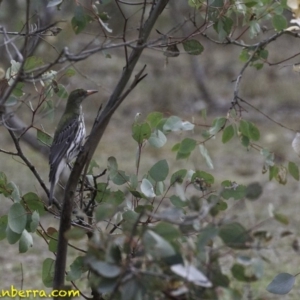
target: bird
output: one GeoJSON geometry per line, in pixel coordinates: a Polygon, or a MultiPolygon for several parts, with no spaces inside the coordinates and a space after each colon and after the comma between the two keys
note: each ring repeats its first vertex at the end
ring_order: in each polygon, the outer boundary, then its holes
{"type": "Polygon", "coordinates": [[[76,89],[70,93],[67,102],[65,109],[55,131],[52,143],[50,147],[49,162],[50,167],[49,178],[50,185],[49,200],[49,207],[52,207],[55,187],[59,179],[60,175],[68,163],[70,163],[79,153],[84,141],[86,132],[84,121],[84,117],[81,104],[86,97],[97,92],[96,90],[92,90],[76,89]]]}

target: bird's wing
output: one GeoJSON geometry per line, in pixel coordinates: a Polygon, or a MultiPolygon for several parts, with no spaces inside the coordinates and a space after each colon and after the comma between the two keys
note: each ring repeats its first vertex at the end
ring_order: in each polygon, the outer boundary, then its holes
{"type": "Polygon", "coordinates": [[[60,163],[66,154],[70,146],[76,135],[77,130],[79,125],[78,120],[77,118],[73,118],[66,123],[60,131],[55,134],[50,150],[49,162],[50,164],[50,170],[49,179],[54,178],[58,167],[60,163]]]}

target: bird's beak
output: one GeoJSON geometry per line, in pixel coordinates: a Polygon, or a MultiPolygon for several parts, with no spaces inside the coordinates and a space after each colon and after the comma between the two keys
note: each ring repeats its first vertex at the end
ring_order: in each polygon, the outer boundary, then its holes
{"type": "Polygon", "coordinates": [[[88,96],[98,92],[97,90],[86,90],[87,97],[88,96]]]}

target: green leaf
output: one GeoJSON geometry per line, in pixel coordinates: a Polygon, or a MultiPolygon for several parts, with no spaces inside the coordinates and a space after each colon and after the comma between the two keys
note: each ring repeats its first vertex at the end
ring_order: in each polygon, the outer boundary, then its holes
{"type": "Polygon", "coordinates": [[[170,184],[171,185],[175,184],[176,183],[182,183],[187,173],[187,170],[186,169],[183,169],[179,170],[173,173],[171,177],[170,184]]]}
{"type": "Polygon", "coordinates": [[[173,225],[169,223],[165,222],[161,222],[156,225],[156,226],[152,228],[153,231],[164,238],[169,241],[171,241],[180,237],[181,235],[180,231],[173,225]]]}
{"type": "Polygon", "coordinates": [[[154,208],[153,205],[139,205],[135,208],[135,212],[138,213],[142,213],[146,211],[148,211],[152,212],[154,208]]]}
{"type": "Polygon", "coordinates": [[[241,143],[244,147],[248,148],[250,144],[250,140],[247,136],[243,135],[242,134],[240,141],[241,139],[241,143]]]}
{"type": "Polygon", "coordinates": [[[252,243],[252,239],[248,232],[240,223],[235,222],[227,224],[223,224],[219,229],[219,236],[228,247],[236,249],[248,249],[250,246],[251,241],[252,243]]]}
{"type": "Polygon", "coordinates": [[[76,71],[74,69],[70,68],[66,70],[65,74],[67,77],[71,77],[75,75],[76,75],[76,71]]]}
{"type": "Polygon", "coordinates": [[[75,34],[79,34],[86,26],[87,24],[87,20],[82,7],[83,6],[77,5],[75,9],[74,16],[71,21],[71,24],[73,29],[75,33],[75,34]]]}
{"type": "Polygon", "coordinates": [[[43,65],[44,63],[42,59],[42,58],[34,56],[27,57],[24,65],[24,69],[25,71],[29,71],[30,70],[38,67],[43,65]]]}
{"type": "Polygon", "coordinates": [[[244,48],[241,52],[239,58],[242,62],[247,62],[250,58],[249,52],[248,48],[244,48]]]}
{"type": "Polygon", "coordinates": [[[188,4],[192,7],[198,9],[202,6],[203,2],[202,0],[188,0],[188,4]]]}
{"type": "Polygon", "coordinates": [[[199,55],[203,52],[204,48],[200,42],[194,39],[190,39],[192,40],[187,40],[183,42],[183,47],[186,52],[191,55],[199,55]]]}
{"type": "Polygon", "coordinates": [[[84,257],[82,256],[77,256],[70,266],[70,270],[67,275],[66,278],[67,281],[74,281],[80,279],[81,275],[88,270],[84,262],[84,257]]]}
{"type": "Polygon", "coordinates": [[[249,31],[250,37],[250,38],[254,38],[255,37],[259,34],[261,30],[259,22],[255,20],[253,20],[249,22],[250,28],[250,33],[249,31]]]}
{"type": "Polygon", "coordinates": [[[248,125],[249,138],[253,140],[254,141],[258,141],[260,138],[260,133],[258,129],[253,123],[249,122],[248,121],[249,127],[248,125]]]}
{"type": "Polygon", "coordinates": [[[274,165],[275,166],[269,166],[269,180],[273,180],[272,179],[277,177],[279,170],[278,166],[274,165]]]}
{"type": "Polygon", "coordinates": [[[241,120],[239,126],[239,131],[245,136],[249,138],[250,138],[249,129],[249,122],[245,121],[246,120],[241,120]]]}
{"type": "Polygon", "coordinates": [[[7,188],[10,190],[12,190],[10,197],[15,201],[13,202],[20,202],[21,200],[20,193],[19,189],[14,182],[10,182],[9,184],[8,182],[7,188]]]}
{"type": "Polygon", "coordinates": [[[205,159],[206,163],[210,169],[214,169],[214,167],[210,156],[206,147],[202,144],[201,145],[200,143],[199,148],[201,154],[205,159]]]}
{"type": "Polygon", "coordinates": [[[2,194],[6,197],[8,197],[12,192],[12,190],[13,189],[9,188],[6,175],[4,174],[6,173],[0,172],[0,194],[2,194]]]}
{"type": "Polygon", "coordinates": [[[86,236],[86,231],[84,229],[76,227],[69,229],[64,235],[67,240],[80,240],[84,237],[86,236]]]}
{"type": "Polygon", "coordinates": [[[123,218],[123,220],[126,220],[124,221],[132,223],[137,222],[135,221],[139,218],[139,214],[131,210],[129,210],[127,211],[122,214],[123,218]]]}
{"type": "Polygon", "coordinates": [[[250,200],[255,200],[259,198],[263,191],[262,185],[258,182],[254,182],[250,184],[246,187],[245,196],[246,198],[250,200]]]}
{"type": "Polygon", "coordinates": [[[184,131],[193,130],[195,125],[187,121],[184,121],[180,118],[176,116],[170,116],[165,122],[162,129],[164,132],[177,131],[184,131]]]}
{"type": "Polygon", "coordinates": [[[198,179],[204,180],[205,182],[209,184],[213,184],[214,182],[214,177],[210,174],[204,171],[196,171],[192,176],[191,181],[194,182],[198,179]]]}
{"type": "Polygon", "coordinates": [[[166,144],[167,140],[166,136],[165,135],[162,131],[158,130],[154,130],[151,135],[148,141],[150,145],[156,148],[160,148],[164,146],[166,144]]]}
{"type": "Polygon", "coordinates": [[[146,252],[151,255],[156,259],[168,257],[175,255],[175,251],[169,242],[165,239],[156,233],[152,230],[146,230],[146,231],[143,236],[143,243],[145,247],[146,252]]]}
{"type": "Polygon", "coordinates": [[[93,159],[92,159],[89,164],[87,175],[91,175],[94,174],[93,171],[94,168],[100,168],[100,167],[97,162],[93,159]]]}
{"type": "Polygon", "coordinates": [[[145,123],[140,124],[134,123],[132,126],[132,136],[135,141],[139,144],[142,144],[144,140],[148,140],[150,138],[151,134],[151,128],[149,124],[145,122],[145,123]]]}
{"type": "Polygon", "coordinates": [[[6,238],[6,230],[8,222],[8,216],[6,215],[4,215],[0,217],[0,241],[6,238]]]}
{"type": "Polygon", "coordinates": [[[175,207],[180,208],[185,207],[187,206],[187,202],[182,200],[179,196],[175,195],[173,195],[170,197],[170,201],[175,207]]]}
{"type": "Polygon", "coordinates": [[[18,98],[19,97],[23,96],[24,95],[23,88],[26,85],[22,82],[18,82],[13,91],[13,95],[18,98]]]}
{"type": "Polygon", "coordinates": [[[185,154],[188,154],[195,149],[197,143],[196,140],[189,138],[185,138],[185,139],[181,141],[180,146],[178,152],[185,154]]]}
{"type": "Polygon", "coordinates": [[[249,8],[256,6],[258,3],[255,1],[250,1],[248,2],[244,2],[244,5],[249,8]]]}
{"type": "Polygon", "coordinates": [[[115,211],[115,207],[110,203],[101,203],[97,208],[95,214],[96,221],[103,221],[103,220],[111,218],[114,215],[115,211]]]}
{"type": "Polygon", "coordinates": [[[232,274],[234,278],[240,281],[247,282],[252,282],[258,280],[258,278],[254,275],[247,275],[246,271],[244,266],[239,264],[234,264],[231,269],[232,274]]]}
{"type": "Polygon", "coordinates": [[[156,181],[156,182],[163,181],[165,180],[168,175],[169,171],[169,167],[167,162],[164,158],[164,160],[161,160],[154,164],[148,172],[152,179],[156,181]]]}
{"type": "Polygon", "coordinates": [[[208,225],[203,229],[201,230],[198,236],[197,241],[198,252],[202,252],[206,253],[205,248],[211,240],[213,240],[218,234],[218,228],[212,225],[208,225]]]}
{"type": "Polygon", "coordinates": [[[272,19],[272,24],[273,26],[276,31],[281,31],[287,28],[287,22],[286,18],[282,15],[274,15],[272,19]]]}
{"type": "Polygon", "coordinates": [[[51,252],[55,252],[57,251],[58,237],[58,232],[56,232],[58,231],[54,232],[51,234],[51,238],[50,238],[48,246],[48,250],[51,252]]]}
{"type": "Polygon", "coordinates": [[[114,192],[111,192],[109,195],[106,201],[106,202],[111,204],[115,206],[115,207],[121,204],[122,204],[125,199],[125,196],[123,192],[119,190],[114,192]]]}
{"type": "Polygon", "coordinates": [[[25,210],[23,206],[19,203],[14,203],[10,208],[8,214],[8,222],[9,228],[13,231],[18,234],[21,234],[25,228],[27,219],[27,215],[25,210]]]}
{"type": "Polygon", "coordinates": [[[52,136],[45,132],[37,128],[36,127],[37,133],[37,139],[41,144],[46,145],[50,147],[53,141],[53,140],[52,136]]]}
{"type": "Polygon", "coordinates": [[[125,171],[119,170],[118,171],[115,176],[109,178],[113,181],[111,182],[115,183],[117,185],[122,185],[128,182],[130,178],[129,176],[125,174],[125,171]]]}
{"type": "Polygon", "coordinates": [[[274,213],[274,216],[275,220],[276,220],[281,223],[285,225],[288,225],[289,223],[289,218],[287,216],[280,213],[274,213]]]}
{"type": "Polygon", "coordinates": [[[23,197],[23,199],[22,204],[24,201],[31,211],[36,211],[38,212],[40,216],[42,216],[46,214],[42,200],[38,197],[38,195],[32,192],[28,192],[30,193],[26,193],[23,197]]]}
{"type": "Polygon", "coordinates": [[[295,276],[292,275],[288,273],[281,273],[277,275],[276,275],[274,279],[272,281],[267,287],[267,291],[273,294],[283,295],[289,293],[293,287],[295,282],[295,276]]]}
{"type": "Polygon", "coordinates": [[[59,98],[63,98],[64,99],[68,98],[68,93],[66,89],[62,84],[58,84],[58,92],[57,90],[56,94],[59,98]]]}
{"type": "Polygon", "coordinates": [[[90,265],[89,263],[90,268],[95,272],[100,275],[106,278],[114,278],[118,276],[119,276],[122,271],[122,269],[118,266],[114,264],[108,263],[104,261],[93,261],[90,265]]]}
{"type": "Polygon", "coordinates": [[[294,163],[293,162],[289,162],[288,165],[288,170],[289,172],[295,180],[299,181],[299,170],[298,166],[294,163]]]}
{"type": "Polygon", "coordinates": [[[223,143],[227,143],[234,135],[234,128],[232,124],[228,126],[224,129],[222,136],[222,141],[223,143]]]}
{"type": "Polygon", "coordinates": [[[22,233],[21,237],[19,241],[19,253],[24,253],[28,251],[28,249],[32,247],[33,245],[33,239],[30,233],[25,229],[22,233]]]}
{"type": "Polygon", "coordinates": [[[55,260],[54,260],[50,258],[46,258],[43,262],[42,271],[42,280],[45,286],[49,288],[52,288],[53,286],[53,282],[55,267],[55,260]]]}
{"type": "Polygon", "coordinates": [[[22,233],[15,233],[15,232],[11,230],[9,226],[7,226],[5,233],[6,234],[6,238],[9,244],[15,244],[21,237],[22,233]]]}
{"type": "Polygon", "coordinates": [[[208,131],[209,135],[214,135],[218,133],[225,125],[227,121],[227,119],[223,117],[219,117],[217,118],[213,121],[213,125],[212,126],[208,131]]]}
{"type": "Polygon", "coordinates": [[[258,53],[258,54],[260,57],[261,58],[264,60],[266,60],[268,58],[268,54],[269,54],[268,50],[264,49],[261,49],[258,53]]]}
{"type": "Polygon", "coordinates": [[[40,217],[39,218],[39,213],[36,211],[34,211],[31,216],[30,228],[30,232],[35,232],[36,230],[39,225],[40,217]]]}
{"type": "Polygon", "coordinates": [[[222,184],[224,187],[224,189],[221,194],[222,197],[227,200],[231,198],[233,198],[236,200],[238,200],[244,198],[246,193],[246,187],[243,185],[239,185],[235,183],[232,183],[231,186],[225,186],[222,184]]]}

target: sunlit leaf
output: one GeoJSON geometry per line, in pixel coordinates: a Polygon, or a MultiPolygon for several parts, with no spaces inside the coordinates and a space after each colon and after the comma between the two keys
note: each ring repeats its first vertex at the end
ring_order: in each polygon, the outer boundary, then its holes
{"type": "Polygon", "coordinates": [[[211,157],[210,156],[206,147],[202,144],[200,144],[199,147],[200,152],[203,157],[204,157],[207,164],[210,169],[214,169],[214,168],[211,157]]]}
{"type": "Polygon", "coordinates": [[[155,192],[154,191],[153,185],[151,183],[148,179],[144,178],[142,181],[141,188],[142,193],[147,197],[151,198],[156,196],[155,192]]]}
{"type": "Polygon", "coordinates": [[[156,148],[160,148],[164,146],[166,144],[167,140],[166,136],[165,135],[162,131],[158,130],[155,130],[151,135],[148,141],[150,145],[156,148]]]}
{"type": "Polygon", "coordinates": [[[178,264],[170,266],[171,271],[178,275],[182,277],[186,280],[198,286],[205,287],[212,287],[212,283],[209,280],[201,271],[197,269],[192,265],[189,265],[178,264]]]}

